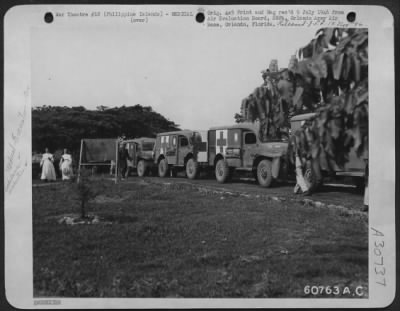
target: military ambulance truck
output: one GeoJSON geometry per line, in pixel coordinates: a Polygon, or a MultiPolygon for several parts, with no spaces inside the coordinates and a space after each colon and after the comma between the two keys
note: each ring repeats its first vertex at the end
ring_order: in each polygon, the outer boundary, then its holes
{"type": "Polygon", "coordinates": [[[158,173],[160,177],[167,177],[170,172],[172,176],[176,176],[177,172],[180,171],[185,170],[188,178],[195,179],[199,174],[201,166],[205,166],[208,164],[207,159],[207,131],[199,131],[184,130],[178,131],[161,133],[157,135],[154,150],[154,161],[158,168],[158,173]]]}
{"type": "MultiPolygon", "coordinates": [[[[335,162],[333,169],[335,177],[349,177],[352,179],[352,183],[360,189],[364,189],[365,184],[366,168],[366,161],[362,157],[358,157],[353,147],[349,153],[349,161],[342,166],[338,166],[335,162]]],[[[315,116],[315,113],[307,113],[292,117],[290,121],[291,125],[291,133],[294,134],[302,125],[302,123],[310,119],[315,116]]],[[[322,180],[317,181],[311,168],[311,164],[308,162],[304,169],[303,173],[307,183],[311,189],[316,189],[322,182],[322,180]]],[[[323,168],[321,168],[322,177],[327,176],[328,172],[323,170],[323,168]]]]}
{"type": "Polygon", "coordinates": [[[153,150],[155,143],[156,139],[152,138],[144,137],[140,138],[125,140],[127,150],[132,159],[133,168],[136,168],[138,176],[142,177],[149,173],[153,169],[154,165],[153,154],[153,150]]]}
{"type": "Polygon", "coordinates": [[[252,172],[259,184],[263,187],[269,187],[275,178],[282,177],[285,179],[285,173],[287,165],[286,160],[286,155],[288,147],[288,142],[281,139],[270,139],[264,142],[259,139],[259,125],[252,123],[240,123],[230,126],[212,127],[208,132],[208,162],[215,170],[215,175],[218,182],[223,183],[229,178],[234,171],[241,172],[252,172]]]}

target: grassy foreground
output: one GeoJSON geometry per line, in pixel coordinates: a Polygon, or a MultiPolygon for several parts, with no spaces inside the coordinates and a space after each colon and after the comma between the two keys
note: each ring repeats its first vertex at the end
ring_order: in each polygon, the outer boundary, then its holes
{"type": "Polygon", "coordinates": [[[204,193],[183,184],[153,184],[137,178],[134,182],[117,184],[107,182],[107,190],[90,203],[88,211],[104,220],[97,224],[68,225],[57,223],[64,215],[79,214],[79,203],[71,199],[73,190],[70,184],[54,185],[33,188],[33,248],[34,296],[87,297],[308,297],[356,297],[353,292],[357,286],[363,286],[363,297],[368,297],[368,252],[367,219],[354,215],[345,214],[335,209],[307,207],[291,201],[277,202],[245,197],[204,193]],[[338,286],[339,294],[305,294],[303,289],[307,286],[338,286]],[[343,293],[345,287],[352,291],[343,293]]]}

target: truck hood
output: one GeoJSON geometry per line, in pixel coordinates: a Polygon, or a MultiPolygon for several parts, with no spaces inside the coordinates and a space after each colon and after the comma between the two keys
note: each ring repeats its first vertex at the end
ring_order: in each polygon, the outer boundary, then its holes
{"type": "Polygon", "coordinates": [[[145,151],[141,151],[140,156],[142,158],[146,160],[152,160],[153,158],[153,152],[152,150],[148,151],[147,150],[145,151]]]}
{"type": "Polygon", "coordinates": [[[259,143],[259,144],[258,148],[260,152],[257,153],[272,157],[281,156],[282,156],[286,154],[288,149],[288,143],[286,142],[270,142],[266,143],[259,143]]]}

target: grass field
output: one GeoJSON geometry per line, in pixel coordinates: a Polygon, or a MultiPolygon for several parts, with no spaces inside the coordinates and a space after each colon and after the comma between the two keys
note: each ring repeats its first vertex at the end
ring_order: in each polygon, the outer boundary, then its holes
{"type": "Polygon", "coordinates": [[[200,192],[185,184],[155,184],[136,178],[134,182],[116,184],[107,182],[107,190],[90,203],[88,211],[103,220],[96,224],[66,225],[58,222],[64,215],[79,214],[79,202],[70,199],[74,190],[70,183],[33,188],[33,246],[34,296],[89,297],[305,297],[304,286],[337,286],[341,291],[339,295],[325,294],[309,297],[356,297],[353,290],[358,286],[363,286],[363,297],[368,297],[368,254],[367,217],[344,213],[335,209],[311,207],[288,201],[276,202],[263,199],[200,192]],[[351,294],[341,292],[344,287],[350,288],[351,294]]]}

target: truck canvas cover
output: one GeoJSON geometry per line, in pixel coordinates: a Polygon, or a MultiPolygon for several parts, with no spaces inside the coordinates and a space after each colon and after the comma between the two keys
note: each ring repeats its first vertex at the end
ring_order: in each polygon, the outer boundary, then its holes
{"type": "Polygon", "coordinates": [[[81,149],[82,156],[82,163],[98,163],[109,162],[112,160],[116,161],[116,147],[117,139],[82,139],[82,151],[81,149]]]}

